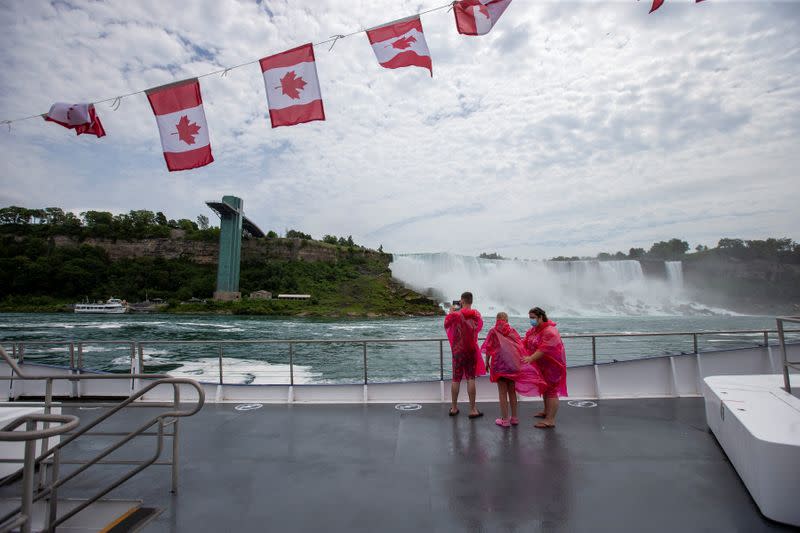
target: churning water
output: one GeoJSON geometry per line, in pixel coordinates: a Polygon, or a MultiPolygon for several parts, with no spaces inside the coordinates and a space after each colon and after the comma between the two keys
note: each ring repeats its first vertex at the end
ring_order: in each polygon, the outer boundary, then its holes
{"type": "MultiPolygon", "coordinates": [[[[238,341],[307,339],[363,341],[369,339],[386,339],[381,342],[368,344],[368,381],[375,382],[440,379],[440,344],[438,340],[399,344],[391,339],[444,339],[443,317],[351,319],[268,318],[264,317],[144,315],[0,314],[0,344],[10,352],[14,344],[24,343],[25,361],[67,366],[69,362],[69,341],[82,342],[82,357],[86,368],[126,373],[131,367],[131,344],[108,344],[107,341],[154,341],[143,348],[144,371],[192,377],[204,382],[219,382],[219,347],[204,341],[223,341],[223,378],[225,383],[282,384],[290,381],[288,344],[237,344],[238,341]],[[35,344],[41,341],[50,341],[58,344],[35,344]]],[[[550,311],[563,335],[608,332],[643,332],[775,329],[775,318],[751,316],[568,316],[550,311]]],[[[294,383],[360,383],[364,378],[363,343],[296,344],[292,355],[294,383]]],[[[597,361],[602,362],[668,354],[690,353],[693,349],[692,336],[674,337],[631,337],[597,338],[597,361]]],[[[700,350],[753,346],[764,341],[762,334],[703,335],[698,338],[700,350]]],[[[591,339],[567,339],[565,343],[569,366],[592,362],[591,339]]],[[[510,323],[522,334],[529,326],[527,317],[512,317],[510,323]]],[[[442,352],[445,380],[450,374],[449,348],[445,340],[442,352]]],[[[488,308],[479,306],[485,317],[484,335],[494,323],[493,314],[488,308]]]]}

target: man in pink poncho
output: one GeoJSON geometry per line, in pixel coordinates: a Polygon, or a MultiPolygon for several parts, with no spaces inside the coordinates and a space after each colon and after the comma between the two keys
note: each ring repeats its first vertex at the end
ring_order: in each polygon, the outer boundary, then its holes
{"type": "Polygon", "coordinates": [[[508,427],[518,424],[517,409],[517,393],[527,396],[539,396],[548,386],[542,378],[538,368],[534,365],[522,363],[522,358],[526,355],[522,341],[518,333],[508,322],[508,314],[500,311],[497,315],[496,324],[488,333],[485,341],[481,347],[481,351],[486,353],[486,365],[489,369],[490,381],[497,384],[498,388],[501,417],[495,420],[496,424],[502,427],[508,427]]]}
{"type": "Polygon", "coordinates": [[[546,410],[534,416],[545,419],[534,426],[541,429],[554,428],[556,415],[559,405],[559,396],[567,396],[566,367],[566,358],[563,344],[555,322],[548,320],[546,312],[537,306],[529,311],[532,327],[526,334],[523,342],[527,356],[523,358],[523,362],[536,365],[547,383],[547,387],[542,394],[546,410]]]}
{"type": "Polygon", "coordinates": [[[457,404],[461,381],[466,378],[470,409],[469,417],[474,418],[484,416],[475,406],[476,393],[475,376],[484,375],[486,371],[478,344],[478,335],[483,326],[483,321],[480,313],[472,308],[473,296],[471,292],[464,292],[461,296],[460,307],[451,307],[449,314],[445,317],[444,325],[452,351],[452,383],[451,388],[452,402],[449,414],[455,417],[459,412],[457,404]]]}

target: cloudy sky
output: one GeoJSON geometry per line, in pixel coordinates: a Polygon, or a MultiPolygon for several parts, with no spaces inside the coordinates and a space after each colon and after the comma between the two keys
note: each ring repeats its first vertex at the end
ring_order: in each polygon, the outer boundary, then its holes
{"type": "MultiPolygon", "coordinates": [[[[436,77],[419,68],[389,70],[379,67],[364,33],[315,49],[327,121],[271,130],[263,83],[257,63],[200,80],[216,162],[202,169],[170,174],[165,168],[155,121],[144,94],[125,98],[118,109],[97,105],[108,136],[99,140],[35,119],[0,128],[0,205],[61,206],[72,211],[151,209],[175,218],[213,215],[203,203],[230,193],[244,198],[246,214],[265,230],[296,228],[315,235],[352,235],[357,242],[395,252],[498,252],[502,255],[537,258],[621,250],[675,237],[713,246],[720,237],[800,237],[800,25],[800,2],[667,0],[662,9],[648,16],[648,1],[514,1],[492,33],[483,37],[458,36],[451,13],[443,10],[422,17],[436,77]]],[[[443,0],[140,1],[30,1],[0,0],[0,121],[45,112],[54,101],[94,101],[247,62],[311,41],[315,42],[441,5],[443,0]]]]}

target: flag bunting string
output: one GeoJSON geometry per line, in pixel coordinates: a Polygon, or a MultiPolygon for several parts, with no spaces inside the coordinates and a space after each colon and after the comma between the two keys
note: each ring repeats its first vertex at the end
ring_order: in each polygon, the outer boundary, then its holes
{"type": "MultiPolygon", "coordinates": [[[[91,102],[94,105],[111,102],[112,109],[116,111],[120,107],[122,99],[132,96],[144,93],[150,89],[144,89],[91,102]]],[[[224,78],[232,70],[259,63],[260,59],[256,59],[189,78],[202,78],[212,76],[219,74],[224,78]]],[[[319,42],[313,43],[314,48],[329,43],[332,43],[328,51],[331,51],[338,40],[347,38],[356,35],[369,31],[363,28],[347,34],[341,34],[332,36],[328,39],[319,42]]],[[[14,119],[0,121],[0,124],[7,124],[10,132],[12,123],[43,117],[48,113],[38,113],[31,115],[14,119]]],[[[447,4],[421,11],[409,17],[420,16],[448,8],[452,8],[454,1],[447,4]]],[[[407,19],[408,17],[403,17],[392,21],[381,24],[375,27],[383,26],[407,19]]]]}

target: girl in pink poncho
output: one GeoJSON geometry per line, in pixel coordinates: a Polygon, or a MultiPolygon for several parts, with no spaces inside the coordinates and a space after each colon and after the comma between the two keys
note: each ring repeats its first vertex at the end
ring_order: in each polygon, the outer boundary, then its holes
{"type": "Polygon", "coordinates": [[[525,354],[523,345],[519,335],[508,323],[508,315],[503,312],[497,314],[497,320],[495,325],[489,332],[481,348],[482,352],[486,353],[486,365],[490,371],[490,380],[498,385],[501,418],[496,419],[495,423],[503,428],[518,424],[517,409],[517,392],[529,396],[536,396],[546,389],[547,385],[542,378],[537,367],[530,365],[522,365],[522,358],[525,354]],[[509,405],[512,414],[509,418],[509,405]]]}
{"type": "Polygon", "coordinates": [[[542,393],[546,410],[534,416],[545,419],[534,426],[542,429],[555,427],[555,419],[559,404],[559,396],[567,396],[566,367],[566,358],[563,344],[555,322],[549,321],[544,310],[536,306],[530,310],[529,315],[533,327],[526,333],[523,343],[527,356],[523,358],[523,362],[537,366],[548,387],[542,393]]]}

